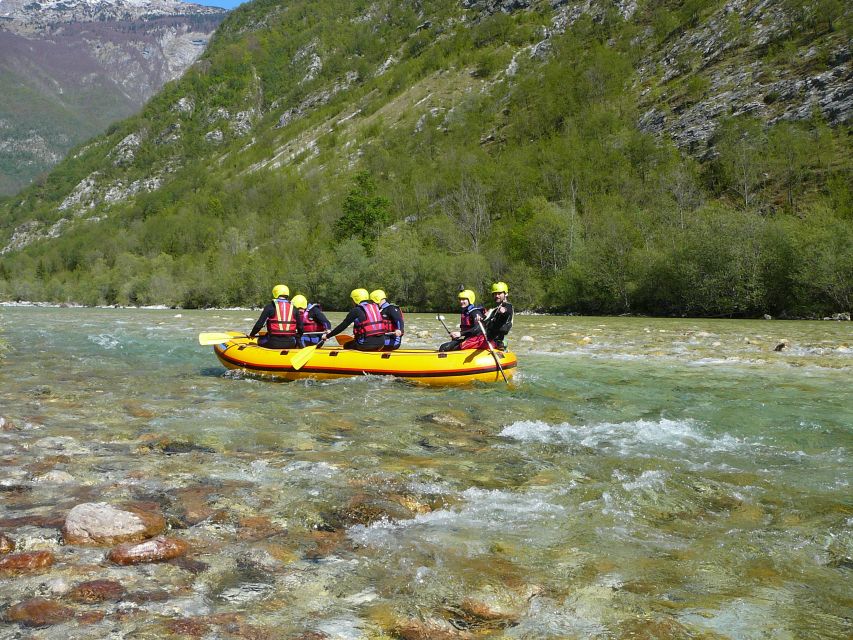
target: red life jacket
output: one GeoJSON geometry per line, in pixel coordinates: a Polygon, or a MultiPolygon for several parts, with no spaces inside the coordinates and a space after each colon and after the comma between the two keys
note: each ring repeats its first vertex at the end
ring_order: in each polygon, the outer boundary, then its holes
{"type": "MultiPolygon", "coordinates": [[[[389,317],[383,316],[384,328],[384,333],[392,333],[396,331],[398,327],[394,321],[389,317]]],[[[405,319],[402,310],[398,306],[397,308],[400,314],[401,318],[405,319]]],[[[397,306],[387,303],[382,309],[389,307],[393,307],[397,306]]]]}
{"type": "Polygon", "coordinates": [[[322,332],[326,330],[326,327],[309,316],[309,311],[316,306],[319,307],[319,305],[309,304],[307,308],[302,311],[303,331],[307,333],[316,332],[322,332]]]}
{"type": "Polygon", "coordinates": [[[356,319],[354,323],[353,334],[358,339],[385,334],[384,322],[377,304],[372,302],[367,301],[359,304],[365,312],[366,316],[365,320],[356,319]]]}
{"type": "Polygon", "coordinates": [[[274,299],[275,309],[275,317],[267,318],[267,330],[269,335],[289,336],[296,335],[297,331],[296,321],[294,315],[294,310],[291,302],[285,299],[274,299]]]}
{"type": "Polygon", "coordinates": [[[471,304],[462,312],[460,322],[460,330],[465,331],[475,326],[475,323],[473,317],[475,311],[484,312],[482,307],[471,304]]]}

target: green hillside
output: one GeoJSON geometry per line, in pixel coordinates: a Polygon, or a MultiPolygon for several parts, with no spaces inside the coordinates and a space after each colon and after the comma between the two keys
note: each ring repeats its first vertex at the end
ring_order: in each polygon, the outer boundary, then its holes
{"type": "Polygon", "coordinates": [[[810,316],[850,310],[853,293],[853,209],[850,116],[841,90],[798,117],[787,116],[811,83],[788,95],[785,87],[804,76],[838,81],[833,70],[849,68],[850,8],[830,2],[805,3],[812,12],[800,13],[802,2],[749,3],[734,15],[718,0],[642,1],[630,16],[615,2],[291,1],[255,0],[228,15],[204,55],[181,80],[166,86],[138,116],[125,120],[63,161],[48,177],[0,207],[0,299],[72,301],[93,304],[245,305],[262,303],[273,283],[283,282],[332,308],[343,308],[353,286],[381,286],[399,303],[413,310],[449,308],[461,283],[483,293],[490,280],[505,279],[520,307],[589,313],[810,316]],[[684,134],[712,123],[708,139],[688,144],[642,123],[653,117],[666,123],[696,111],[684,134]],[[742,110],[731,96],[758,83],[774,88],[742,110]],[[712,55],[691,42],[705,33],[718,38],[712,55]],[[771,38],[763,32],[766,17],[776,16],[771,38]],[[761,75],[746,79],[737,75],[746,67],[761,75]]]}

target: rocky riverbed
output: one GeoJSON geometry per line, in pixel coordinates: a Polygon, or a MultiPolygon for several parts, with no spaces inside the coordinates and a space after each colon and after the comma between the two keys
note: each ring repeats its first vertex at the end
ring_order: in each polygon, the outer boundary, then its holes
{"type": "MultiPolygon", "coordinates": [[[[199,331],[246,328],[255,320],[245,311],[14,308],[0,311],[8,343],[0,404],[0,638],[288,638],[317,639],[454,638],[847,638],[853,629],[846,611],[853,556],[853,512],[849,500],[853,416],[849,392],[851,324],[843,322],[724,321],[519,317],[514,332],[521,367],[513,385],[431,390],[375,376],[321,383],[268,383],[226,372],[194,338],[199,331]]],[[[442,339],[433,317],[414,315],[409,320],[411,343],[426,346],[442,339]]]]}

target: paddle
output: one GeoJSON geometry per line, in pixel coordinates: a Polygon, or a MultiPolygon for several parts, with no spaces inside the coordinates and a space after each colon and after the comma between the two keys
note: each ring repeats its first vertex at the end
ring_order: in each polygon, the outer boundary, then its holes
{"type": "Polygon", "coordinates": [[[317,348],[323,345],[324,341],[321,341],[316,344],[308,346],[298,350],[291,358],[290,363],[294,370],[299,370],[310,360],[317,348]]]}
{"type": "Polygon", "coordinates": [[[199,344],[206,346],[218,344],[238,339],[249,339],[249,336],[245,335],[235,335],[224,332],[203,332],[198,335],[199,344]]]}
{"type": "Polygon", "coordinates": [[[477,319],[477,323],[480,329],[485,340],[486,345],[494,360],[506,384],[508,384],[508,380],[502,367],[500,363],[497,355],[491,345],[488,339],[487,334],[481,320],[477,319]]]}
{"type": "Polygon", "coordinates": [[[437,314],[436,319],[440,321],[442,325],[450,336],[451,338],[453,337],[450,330],[444,322],[445,318],[443,315],[438,315],[437,314]]]}
{"type": "MultiPolygon", "coordinates": [[[[299,350],[296,353],[291,359],[290,363],[294,370],[299,370],[310,360],[316,350],[323,345],[325,341],[322,340],[314,345],[310,345],[299,350]]],[[[345,334],[339,334],[341,335],[335,336],[339,344],[343,346],[354,339],[353,337],[345,334]]]]}

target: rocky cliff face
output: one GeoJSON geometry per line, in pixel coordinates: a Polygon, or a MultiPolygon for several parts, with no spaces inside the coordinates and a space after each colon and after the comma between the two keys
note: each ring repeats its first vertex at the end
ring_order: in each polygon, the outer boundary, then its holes
{"type": "Polygon", "coordinates": [[[41,3],[24,0],[0,0],[0,194],[12,193],[58,162],[72,146],[104,130],[110,122],[135,112],[165,83],[178,77],[205,49],[210,35],[225,15],[224,10],[168,0],[49,0],[41,3]]]}
{"type": "MultiPolygon", "coordinates": [[[[819,112],[830,126],[848,126],[853,118],[853,69],[847,30],[831,28],[832,17],[820,14],[820,3],[783,0],[705,0],[640,4],[634,0],[452,0],[413,3],[418,18],[409,35],[369,65],[355,55],[335,61],[336,48],[313,36],[259,75],[260,59],[230,78],[240,91],[218,83],[198,95],[185,83],[160,100],[169,104],[127,130],[97,139],[73,157],[103,151],[103,164],[77,175],[51,196],[53,221],[18,219],[10,224],[0,254],[15,252],[38,240],[62,235],[75,225],[101,221],[124,202],[168,185],[190,160],[205,154],[214,168],[227,162],[245,174],[303,164],[318,155],[323,136],[354,137],[366,98],[349,98],[349,91],[392,72],[422,33],[432,30],[439,41],[458,29],[472,31],[509,16],[539,20],[524,43],[499,42],[510,62],[485,80],[472,70],[439,73],[419,87],[408,87],[379,109],[387,126],[412,119],[416,133],[442,113],[446,123],[467,94],[499,91],[531,74],[552,55],[556,37],[584,21],[599,25],[615,20],[631,29],[637,56],[629,89],[639,96],[638,129],[668,139],[701,161],[715,157],[714,137],[727,117],[748,113],[768,125],[780,120],[806,120],[819,112]],[[314,117],[335,99],[342,105],[328,116],[314,117]],[[149,153],[136,153],[148,144],[149,153]]],[[[214,25],[222,16],[213,10],[180,3],[139,0],[74,0],[28,5],[0,0],[0,21],[4,10],[10,25],[0,35],[34,51],[60,51],[32,43],[49,41],[75,59],[76,84],[104,96],[108,85],[125,101],[148,98],[157,82],[164,83],[200,52],[206,37],[200,25],[214,25]]],[[[247,5],[224,25],[219,37],[247,38],[247,51],[261,50],[254,32],[263,33],[286,6],[247,5]]],[[[49,162],[61,155],[32,130],[5,146],[49,162]]],[[[53,80],[48,73],[31,72],[27,81],[66,101],[76,87],[53,80]]],[[[377,33],[384,19],[377,3],[368,13],[349,20],[377,33]]],[[[343,146],[346,166],[354,166],[359,152],[349,141],[343,146]]],[[[8,130],[10,119],[0,111],[0,137],[8,130]]],[[[41,70],[60,64],[45,54],[41,70]]],[[[500,135],[485,132],[480,143],[486,145],[500,135]]],[[[14,59],[26,71],[26,55],[14,59]]],[[[841,4],[841,15],[849,16],[851,7],[841,4]]],[[[0,67],[10,64],[0,55],[0,67]]]]}

